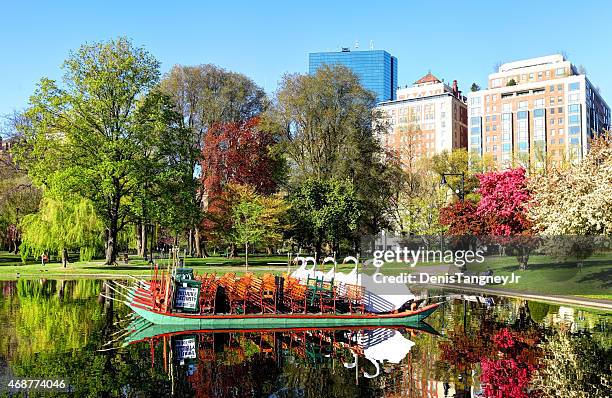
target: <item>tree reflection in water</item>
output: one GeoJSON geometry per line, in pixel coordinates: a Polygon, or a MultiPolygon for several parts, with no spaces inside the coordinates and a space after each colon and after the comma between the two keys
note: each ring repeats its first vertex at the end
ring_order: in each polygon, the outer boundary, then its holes
{"type": "MultiPolygon", "coordinates": [[[[0,336],[0,374],[18,377],[67,377],[75,390],[75,396],[103,397],[134,396],[281,397],[350,397],[365,396],[524,397],[541,396],[604,397],[609,392],[612,338],[607,316],[580,310],[512,299],[495,298],[496,305],[489,309],[475,302],[452,301],[428,320],[442,335],[407,329],[400,330],[402,338],[415,344],[406,351],[398,350],[399,363],[366,359],[376,357],[376,350],[368,351],[368,339],[362,330],[336,330],[170,334],[147,338],[139,342],[118,348],[117,343],[126,339],[127,309],[99,296],[103,285],[98,281],[21,280],[16,282],[0,282],[0,321],[3,327],[0,336]],[[115,340],[114,347],[104,345],[115,340]]],[[[396,336],[392,330],[386,341],[396,336]]]]}

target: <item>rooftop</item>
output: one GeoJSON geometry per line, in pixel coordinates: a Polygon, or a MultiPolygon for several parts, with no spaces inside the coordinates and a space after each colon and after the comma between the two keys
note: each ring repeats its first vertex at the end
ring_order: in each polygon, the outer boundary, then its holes
{"type": "Polygon", "coordinates": [[[437,83],[441,83],[441,80],[439,79],[430,72],[427,73],[427,74],[418,80],[414,83],[415,85],[428,84],[437,83]]]}

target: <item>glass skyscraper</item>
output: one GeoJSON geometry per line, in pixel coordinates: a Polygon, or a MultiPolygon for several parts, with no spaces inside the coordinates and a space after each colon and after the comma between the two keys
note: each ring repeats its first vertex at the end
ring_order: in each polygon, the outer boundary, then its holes
{"type": "Polygon", "coordinates": [[[322,52],[309,54],[309,73],[315,73],[317,69],[323,65],[342,65],[352,70],[355,74],[359,76],[361,84],[367,89],[375,93],[378,102],[387,101],[396,99],[397,82],[397,59],[384,50],[355,51],[351,51],[347,48],[343,48],[341,52],[322,52]]]}

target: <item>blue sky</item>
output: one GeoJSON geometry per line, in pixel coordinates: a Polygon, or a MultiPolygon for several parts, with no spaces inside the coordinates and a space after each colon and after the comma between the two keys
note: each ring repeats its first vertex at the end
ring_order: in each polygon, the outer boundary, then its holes
{"type": "Polygon", "coordinates": [[[248,75],[271,94],[276,89],[278,81],[285,72],[307,72],[308,52],[336,50],[343,46],[353,46],[357,40],[361,49],[367,49],[372,40],[376,49],[385,49],[398,58],[400,85],[410,84],[429,71],[448,81],[457,79],[462,90],[467,91],[473,81],[483,86],[497,63],[550,54],[563,51],[573,63],[585,66],[591,81],[598,86],[607,102],[612,105],[612,3],[605,1],[447,1],[317,1],[297,2],[281,1],[219,1],[207,3],[203,1],[110,1],[96,2],[79,1],[35,2],[10,1],[3,4],[0,28],[0,116],[25,108],[39,78],[61,78],[61,64],[70,51],[84,42],[98,41],[119,36],[129,36],[136,44],[144,46],[161,61],[164,73],[174,64],[212,63],[248,75]]]}

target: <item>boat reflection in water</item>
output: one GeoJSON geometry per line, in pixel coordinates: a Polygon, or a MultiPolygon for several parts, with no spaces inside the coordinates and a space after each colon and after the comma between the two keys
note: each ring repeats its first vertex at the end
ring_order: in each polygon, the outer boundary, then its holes
{"type": "Polygon", "coordinates": [[[291,383],[287,368],[293,368],[299,372],[311,372],[317,368],[322,371],[336,373],[343,378],[352,373],[357,387],[368,379],[374,379],[403,360],[415,344],[411,339],[423,333],[437,335],[436,331],[428,324],[421,322],[413,326],[357,328],[311,328],[235,330],[181,330],[180,326],[156,325],[138,317],[130,323],[120,343],[124,346],[136,344],[149,344],[152,367],[159,366],[159,360],[173,385],[185,381],[196,396],[238,396],[250,381],[264,383],[251,375],[266,370],[268,380],[271,372],[281,375],[278,385],[278,391],[269,396],[295,396],[297,390],[302,390],[301,382],[291,383]]]}

